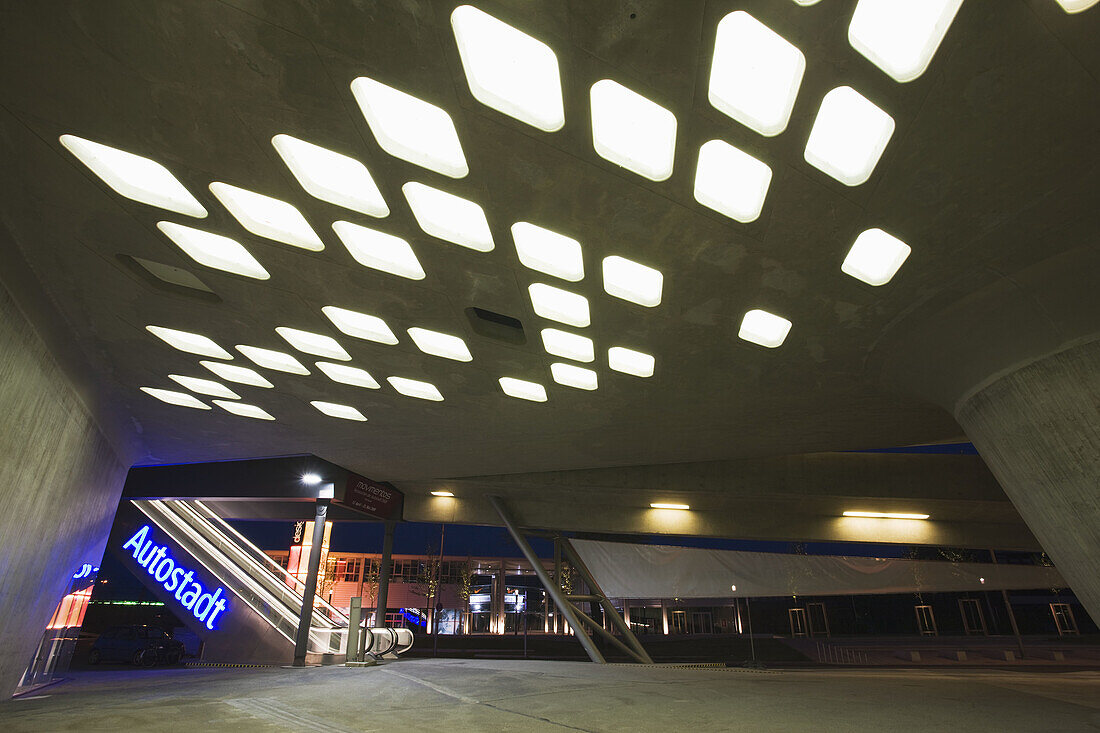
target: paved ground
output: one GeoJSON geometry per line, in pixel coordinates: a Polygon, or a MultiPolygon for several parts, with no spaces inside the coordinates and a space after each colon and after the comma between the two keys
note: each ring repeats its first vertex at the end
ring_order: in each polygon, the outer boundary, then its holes
{"type": "Polygon", "coordinates": [[[731,731],[1062,731],[1100,731],[1100,671],[1055,672],[819,669],[757,672],[735,669],[648,668],[568,662],[412,659],[364,669],[333,667],[306,669],[109,669],[74,673],[72,680],[42,690],[41,697],[0,702],[0,724],[4,733],[16,731],[232,731],[422,731],[458,733],[469,731],[731,731]]]}

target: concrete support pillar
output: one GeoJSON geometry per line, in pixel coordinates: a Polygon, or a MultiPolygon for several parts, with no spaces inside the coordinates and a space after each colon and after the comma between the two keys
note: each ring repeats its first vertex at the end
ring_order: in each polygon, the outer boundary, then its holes
{"type": "Polygon", "coordinates": [[[386,627],[386,612],[388,601],[388,593],[392,567],[392,550],[394,537],[395,525],[394,521],[386,521],[379,575],[376,605],[375,622],[375,627],[386,627]]]}

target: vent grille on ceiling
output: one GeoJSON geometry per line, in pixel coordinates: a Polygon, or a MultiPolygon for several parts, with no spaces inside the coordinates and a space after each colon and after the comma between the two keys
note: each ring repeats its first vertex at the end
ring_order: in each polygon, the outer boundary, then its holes
{"type": "Polygon", "coordinates": [[[468,307],[465,312],[473,330],[480,335],[509,343],[523,345],[527,340],[521,321],[513,317],[476,307],[468,307]]]}

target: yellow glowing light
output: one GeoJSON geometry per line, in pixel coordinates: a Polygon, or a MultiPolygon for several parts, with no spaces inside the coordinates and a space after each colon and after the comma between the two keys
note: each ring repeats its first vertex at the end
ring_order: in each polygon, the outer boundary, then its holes
{"type": "Polygon", "coordinates": [[[686,504],[670,503],[650,503],[651,508],[660,509],[690,510],[690,506],[686,504]]]}
{"type": "Polygon", "coordinates": [[[859,511],[844,511],[842,516],[849,517],[878,518],[893,519],[927,520],[930,515],[917,513],[895,513],[881,512],[859,511]]]}
{"type": "Polygon", "coordinates": [[[455,496],[452,492],[439,490],[440,491],[430,491],[431,495],[438,497],[453,497],[455,496]]]}

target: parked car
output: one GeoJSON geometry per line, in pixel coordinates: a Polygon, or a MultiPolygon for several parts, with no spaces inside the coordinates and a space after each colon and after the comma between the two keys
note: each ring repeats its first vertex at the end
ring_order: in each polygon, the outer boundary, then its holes
{"type": "Polygon", "coordinates": [[[104,661],[128,662],[141,666],[152,666],[158,663],[174,664],[179,662],[184,653],[184,644],[172,638],[163,630],[158,627],[139,625],[109,627],[95,640],[89,653],[89,663],[94,664],[104,661]]]}

